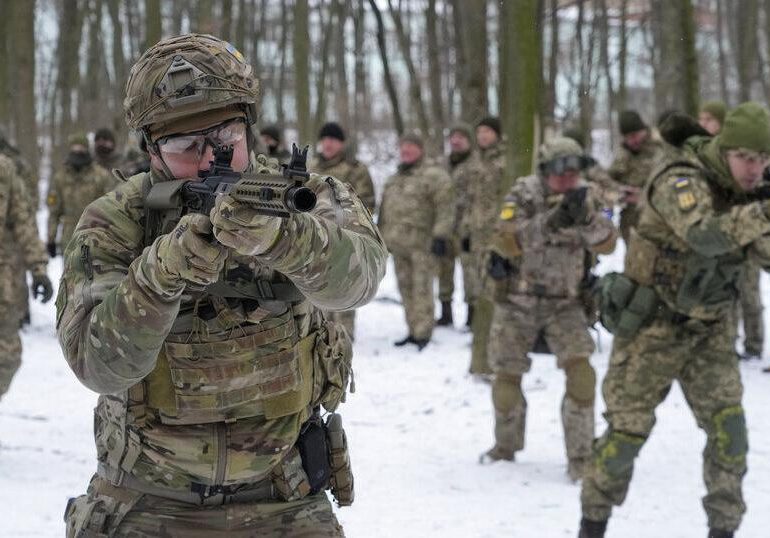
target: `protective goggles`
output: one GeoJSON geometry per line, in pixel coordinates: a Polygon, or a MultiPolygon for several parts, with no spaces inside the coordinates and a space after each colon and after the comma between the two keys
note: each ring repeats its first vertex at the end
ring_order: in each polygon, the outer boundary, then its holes
{"type": "Polygon", "coordinates": [[[547,175],[563,175],[569,171],[578,172],[585,170],[596,162],[590,157],[579,155],[569,155],[549,160],[541,165],[543,172],[547,175]]]}
{"type": "Polygon", "coordinates": [[[162,155],[172,155],[178,157],[195,157],[199,159],[203,154],[207,146],[215,147],[224,145],[233,146],[246,137],[246,124],[243,118],[236,118],[208,129],[189,133],[161,137],[156,142],[162,155]]]}

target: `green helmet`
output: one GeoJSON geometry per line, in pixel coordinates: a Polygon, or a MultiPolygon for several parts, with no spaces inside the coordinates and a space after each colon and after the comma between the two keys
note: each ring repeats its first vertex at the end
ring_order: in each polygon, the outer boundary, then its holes
{"type": "Polygon", "coordinates": [[[584,151],[580,145],[574,139],[562,136],[563,137],[556,137],[542,144],[539,150],[538,160],[541,164],[561,157],[574,156],[584,156],[584,151]]]}
{"type": "Polygon", "coordinates": [[[147,50],[131,69],[126,86],[126,96],[123,104],[128,128],[148,133],[164,130],[170,125],[207,112],[213,115],[229,110],[242,109],[250,125],[256,121],[259,92],[259,84],[252,74],[252,68],[237,49],[230,44],[211,35],[197,34],[187,34],[162,40],[147,50]]]}

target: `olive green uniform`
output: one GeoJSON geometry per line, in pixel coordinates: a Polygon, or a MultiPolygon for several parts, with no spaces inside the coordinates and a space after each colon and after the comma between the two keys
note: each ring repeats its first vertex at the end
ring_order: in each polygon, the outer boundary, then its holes
{"type": "MultiPolygon", "coordinates": [[[[371,214],[375,212],[376,201],[373,182],[366,166],[357,160],[346,158],[344,153],[330,160],[325,159],[320,155],[311,161],[308,169],[322,175],[330,175],[351,186],[371,214]]],[[[355,310],[335,312],[327,312],[327,317],[332,320],[343,325],[352,339],[355,339],[355,310]]]]}
{"type": "MultiPolygon", "coordinates": [[[[670,164],[655,175],[646,189],[637,231],[631,234],[623,283],[633,282],[637,290],[625,294],[629,300],[612,299],[612,318],[624,332],[616,333],[608,371],[603,383],[608,429],[595,443],[592,468],[582,486],[583,515],[591,521],[607,520],[612,506],[623,503],[631,478],[635,459],[654,426],[656,406],[664,400],[674,381],[678,381],[701,429],[705,430],[707,441],[703,456],[703,470],[707,493],[703,500],[710,527],[730,531],[736,529],[746,508],[740,487],[746,471],[747,433],[741,400],[743,389],[733,347],[736,326],[732,315],[737,295],[737,285],[748,256],[764,267],[770,265],[770,220],[766,203],[754,202],[739,190],[722,157],[720,136],[713,140],[693,138],[687,142],[689,164],[682,162],[670,164]]],[[[608,297],[617,297],[621,287],[612,285],[603,290],[608,297]]]]}
{"type": "Polygon", "coordinates": [[[436,275],[436,257],[430,252],[433,238],[450,239],[454,223],[453,200],[451,179],[441,168],[420,161],[410,166],[400,165],[399,171],[386,181],[379,211],[378,226],[393,257],[398,285],[404,308],[410,335],[419,340],[429,340],[434,326],[434,305],[433,282],[436,275]]]}
{"type": "Polygon", "coordinates": [[[587,222],[560,228],[551,227],[549,220],[562,202],[563,196],[549,193],[542,177],[534,175],[519,179],[504,200],[498,223],[494,250],[509,260],[513,268],[509,277],[498,284],[488,350],[490,362],[495,373],[492,390],[495,413],[496,452],[509,458],[524,447],[526,401],[521,389],[522,376],[530,369],[531,359],[527,356],[542,330],[547,343],[556,356],[558,366],[566,372],[566,389],[562,404],[562,416],[568,460],[577,472],[589,457],[594,428],[595,373],[589,362],[594,346],[580,297],[580,285],[584,275],[584,254],[586,250],[596,253],[606,254],[614,250],[616,233],[611,221],[604,216],[598,196],[591,187],[585,204],[588,209],[587,222]]]}

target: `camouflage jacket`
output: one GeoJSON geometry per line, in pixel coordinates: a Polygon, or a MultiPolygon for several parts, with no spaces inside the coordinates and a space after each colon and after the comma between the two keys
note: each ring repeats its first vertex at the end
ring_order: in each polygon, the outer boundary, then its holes
{"type": "Polygon", "coordinates": [[[451,239],[454,225],[454,209],[451,179],[444,170],[439,167],[428,164],[423,161],[409,167],[400,167],[399,172],[390,177],[386,182],[379,210],[378,224],[389,250],[403,254],[420,250],[428,253],[433,238],[451,239]]]}
{"type": "Polygon", "coordinates": [[[640,218],[636,232],[632,233],[624,272],[635,281],[654,288],[658,296],[670,310],[697,319],[716,320],[730,315],[738,293],[737,288],[746,258],[750,256],[765,268],[770,267],[770,209],[764,201],[753,201],[750,195],[740,191],[731,176],[718,147],[718,139],[694,145],[675,159],[662,164],[654,174],[646,189],[640,207],[640,218]]]}
{"type": "Polygon", "coordinates": [[[607,254],[614,250],[617,235],[613,223],[602,213],[602,204],[594,187],[589,184],[586,202],[588,213],[588,224],[556,229],[547,223],[562,202],[563,195],[549,194],[540,175],[533,175],[518,179],[505,199],[497,222],[493,248],[504,257],[509,259],[515,268],[509,287],[509,298],[515,302],[517,296],[531,296],[561,298],[577,298],[580,291],[580,283],[585,273],[585,253],[607,254]]]}
{"type": "Polygon", "coordinates": [[[36,210],[39,204],[39,200],[38,181],[29,164],[21,155],[19,151],[8,145],[0,147],[0,154],[5,156],[12,160],[15,164],[17,175],[25,182],[25,191],[29,197],[31,206],[36,210]]]}
{"type": "Polygon", "coordinates": [[[122,169],[126,162],[126,158],[116,150],[104,157],[97,153],[95,153],[94,160],[95,163],[103,168],[108,174],[112,175],[112,169],[122,169]]]}
{"type": "Polygon", "coordinates": [[[347,158],[344,154],[329,160],[324,159],[321,155],[316,156],[311,162],[308,169],[316,173],[330,175],[352,186],[355,192],[370,212],[374,214],[376,202],[374,187],[369,171],[365,165],[354,159],[347,158]]]}
{"type": "Polygon", "coordinates": [[[624,146],[620,147],[608,171],[609,176],[619,183],[640,188],[644,187],[651,174],[662,158],[664,150],[664,143],[650,136],[638,152],[632,152],[624,146]]]}
{"type": "Polygon", "coordinates": [[[505,166],[505,145],[501,142],[494,146],[480,150],[479,155],[486,172],[471,187],[471,198],[473,202],[473,208],[470,216],[471,244],[478,246],[482,244],[486,245],[490,238],[499,214],[500,205],[503,195],[502,189],[505,166]]]}
{"type": "MultiPolygon", "coordinates": [[[[265,254],[247,258],[231,253],[219,282],[204,290],[189,286],[171,294],[153,280],[158,238],[146,228],[157,221],[144,205],[145,194],[157,178],[152,174],[139,174],[88,206],[64,255],[64,270],[57,300],[57,331],[66,360],[83,384],[101,394],[96,411],[95,432],[100,473],[117,484],[125,473],[159,487],[188,491],[194,486],[253,484],[269,476],[289,454],[312,408],[326,401],[334,383],[344,392],[343,373],[324,369],[350,367],[338,361],[344,345],[326,324],[320,310],[342,310],[360,306],[371,300],[384,274],[387,252],[363,204],[339,181],[312,174],[307,184],[319,197],[315,210],[288,218],[283,235],[265,254]]],[[[259,156],[257,173],[276,172],[264,156],[259,156]]],[[[174,219],[161,227],[173,227],[174,219]]]]}
{"type": "Polygon", "coordinates": [[[39,237],[35,212],[25,191],[25,184],[16,171],[15,162],[0,154],[0,228],[3,232],[4,240],[0,246],[0,303],[7,305],[13,300],[12,287],[16,285],[17,279],[16,275],[10,274],[11,268],[8,263],[16,258],[10,254],[11,249],[20,249],[27,270],[35,274],[44,274],[46,270],[47,258],[44,247],[39,237]]]}
{"type": "Polygon", "coordinates": [[[458,238],[468,238],[472,235],[473,212],[485,209],[477,206],[486,203],[482,200],[473,199],[476,189],[476,184],[485,181],[485,175],[487,171],[476,152],[472,151],[458,162],[450,153],[447,164],[453,184],[456,211],[455,220],[455,233],[458,238]]]}
{"type": "Polygon", "coordinates": [[[113,176],[95,163],[78,172],[66,165],[55,173],[48,192],[47,201],[49,212],[47,231],[48,243],[56,243],[60,225],[62,229],[59,243],[63,250],[71,238],[76,225],[87,205],[116,187],[117,181],[113,176]]]}

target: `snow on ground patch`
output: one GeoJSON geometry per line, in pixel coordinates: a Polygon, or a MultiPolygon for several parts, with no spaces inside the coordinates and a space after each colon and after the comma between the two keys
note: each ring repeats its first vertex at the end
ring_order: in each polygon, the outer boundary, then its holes
{"type": "MultiPolygon", "coordinates": [[[[375,301],[358,311],[355,368],[356,391],[341,410],[351,446],[356,483],[356,504],[336,511],[349,537],[378,538],[402,537],[483,538],[575,537],[579,518],[579,486],[568,481],[559,412],[565,377],[551,356],[537,355],[523,385],[528,400],[527,445],[514,462],[480,466],[477,457],[493,443],[490,387],[467,376],[471,335],[458,330],[437,329],[433,342],[421,353],[391,345],[407,333],[391,269],[375,301]]],[[[8,395],[0,403],[0,537],[54,537],[64,535],[62,516],[67,498],[84,492],[95,465],[91,412],[97,397],[79,384],[64,361],[55,338],[53,305],[33,305],[33,326],[23,334],[24,363],[8,395]]],[[[628,499],[612,518],[608,536],[686,538],[706,536],[706,521],[699,501],[704,492],[701,476],[701,451],[705,441],[677,387],[658,410],[658,424],[638,460],[628,499]]],[[[749,510],[738,537],[765,538],[770,521],[770,425],[765,417],[770,405],[770,375],[760,373],[760,364],[742,365],[751,448],[745,494],[749,510]]],[[[606,370],[611,338],[602,334],[602,349],[592,359],[601,380],[606,370]]],[[[455,300],[455,318],[458,325],[466,319],[463,305],[455,300]]],[[[597,435],[604,429],[604,421],[597,416],[597,435]]],[[[617,265],[618,253],[602,269],[617,265]]],[[[52,273],[61,272],[60,260],[55,261],[52,273]]]]}

